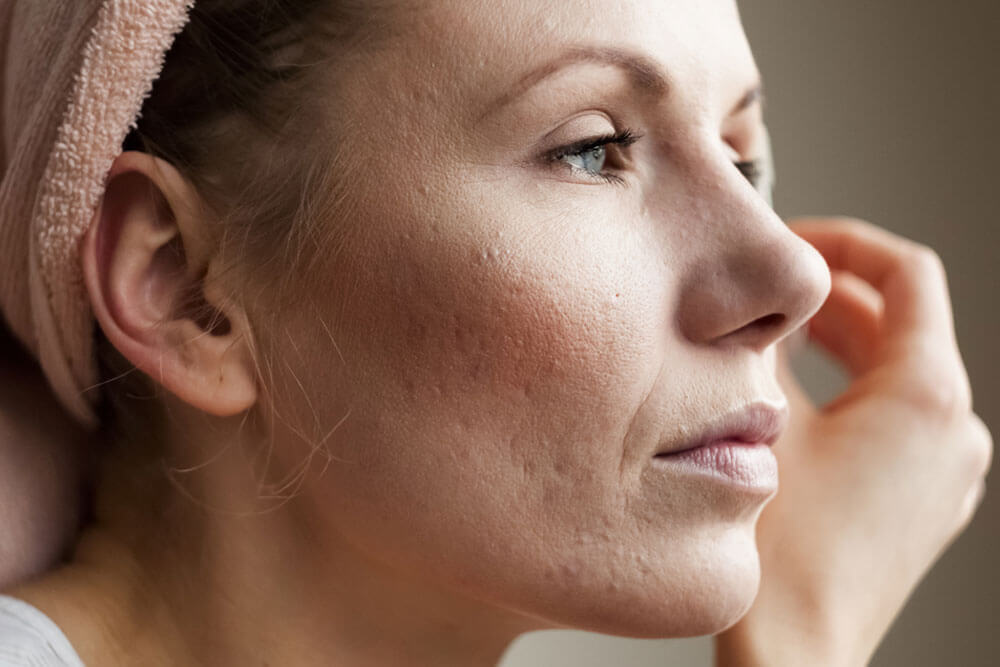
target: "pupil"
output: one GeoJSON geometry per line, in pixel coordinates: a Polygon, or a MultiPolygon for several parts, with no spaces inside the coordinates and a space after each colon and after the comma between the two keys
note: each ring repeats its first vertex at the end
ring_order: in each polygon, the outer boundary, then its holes
{"type": "Polygon", "coordinates": [[[602,168],[605,154],[605,146],[598,146],[590,150],[589,154],[591,159],[591,163],[590,165],[593,170],[598,171],[602,168]]]}

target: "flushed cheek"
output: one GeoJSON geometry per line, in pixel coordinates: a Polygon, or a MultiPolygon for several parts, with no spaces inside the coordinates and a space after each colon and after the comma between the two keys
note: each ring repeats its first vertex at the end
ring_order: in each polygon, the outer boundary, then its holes
{"type": "Polygon", "coordinates": [[[544,245],[460,237],[449,242],[429,243],[404,236],[397,243],[388,245],[366,265],[392,268],[370,273],[360,281],[370,292],[355,314],[363,310],[365,322],[354,321],[356,347],[368,370],[379,367],[397,408],[408,407],[421,411],[452,411],[460,419],[501,418],[509,426],[544,415],[546,421],[579,420],[601,415],[618,433],[636,409],[640,397],[654,376],[662,349],[662,307],[649,295],[655,291],[656,277],[644,281],[622,267],[637,265],[635,256],[604,243],[544,245]]]}
{"type": "MultiPolygon", "coordinates": [[[[434,544],[492,539],[521,552],[518,560],[546,561],[538,552],[553,548],[590,523],[621,526],[632,488],[621,472],[623,444],[631,420],[656,376],[662,344],[661,311],[656,285],[663,280],[637,269],[644,261],[641,249],[599,238],[530,245],[488,235],[426,239],[404,233],[353,255],[344,277],[359,284],[340,339],[350,371],[340,390],[352,396],[352,414],[336,441],[340,453],[364,466],[346,469],[334,484],[360,513],[379,514],[392,541],[419,540],[424,548],[441,552],[434,544]],[[409,534],[390,524],[405,518],[389,509],[405,507],[409,534]],[[551,537],[551,544],[537,539],[540,530],[551,537]]],[[[479,545],[485,553],[496,553],[495,546],[479,545]]],[[[412,542],[399,551],[419,551],[412,542]]]]}
{"type": "MultiPolygon", "coordinates": [[[[636,416],[662,374],[664,361],[685,353],[670,343],[671,280],[653,246],[600,217],[578,218],[572,231],[536,224],[526,213],[491,224],[485,217],[452,222],[447,228],[433,220],[393,221],[395,232],[347,253],[331,283],[357,286],[338,320],[327,318],[347,362],[343,375],[305,368],[332,402],[349,396],[351,415],[329,443],[338,458],[322,479],[327,517],[353,543],[398,567],[499,604],[603,629],[618,616],[637,624],[644,615],[660,631],[668,609],[705,603],[706,619],[718,609],[691,596],[719,575],[734,587],[744,579],[722,570],[726,562],[706,561],[704,548],[724,561],[744,559],[753,534],[727,551],[714,547],[733,536],[720,526],[699,524],[709,514],[679,488],[675,496],[643,476],[643,456],[624,457],[629,442],[647,456],[654,442],[628,439],[636,416]]],[[[324,416],[332,424],[344,414],[339,408],[324,416]]],[[[715,618],[697,629],[719,627],[715,618]]],[[[317,358],[336,359],[331,349],[317,358]]],[[[680,385],[691,378],[671,377],[680,385]]]]}
{"type": "MultiPolygon", "coordinates": [[[[325,518],[350,543],[401,570],[507,609],[520,609],[532,617],[601,631],[655,635],[712,632],[732,621],[756,588],[755,575],[731,566],[753,560],[752,526],[701,521],[712,498],[702,499],[690,488],[664,489],[624,458],[628,432],[666,361],[679,352],[668,344],[669,280],[661,276],[662,262],[625,235],[608,239],[584,225],[580,234],[557,243],[523,244],[481,234],[487,241],[406,236],[355,252],[335,282],[353,280],[358,286],[336,334],[347,362],[344,373],[317,395],[350,398],[351,415],[329,444],[337,458],[322,479],[325,518]],[[684,607],[697,622],[678,625],[677,609],[684,607]],[[713,585],[734,597],[731,604],[721,605],[713,585]]],[[[329,384],[331,374],[305,368],[302,374],[329,384]]],[[[339,408],[325,415],[329,423],[343,415],[339,408]]]]}

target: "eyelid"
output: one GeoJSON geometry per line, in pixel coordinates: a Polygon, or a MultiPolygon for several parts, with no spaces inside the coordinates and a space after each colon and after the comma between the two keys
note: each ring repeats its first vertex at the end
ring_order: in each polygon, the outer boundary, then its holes
{"type": "Polygon", "coordinates": [[[605,134],[582,139],[554,149],[548,153],[552,160],[581,153],[601,146],[616,145],[624,148],[631,145],[641,138],[641,135],[636,135],[629,127],[619,131],[615,131],[605,134]]]}
{"type": "Polygon", "coordinates": [[[575,114],[542,136],[540,143],[548,148],[547,153],[553,150],[573,144],[583,139],[601,136],[615,133],[622,125],[606,112],[592,109],[575,114]]]}

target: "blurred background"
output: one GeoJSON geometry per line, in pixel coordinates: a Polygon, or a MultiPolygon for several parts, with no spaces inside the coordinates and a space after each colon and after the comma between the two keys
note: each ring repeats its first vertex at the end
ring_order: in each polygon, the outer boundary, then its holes
{"type": "MultiPolygon", "coordinates": [[[[994,0],[963,0],[951,4],[935,0],[795,0],[743,0],[739,3],[746,29],[765,80],[768,118],[777,167],[776,209],[785,218],[806,214],[844,214],[864,218],[936,248],[948,267],[958,338],[971,378],[978,412],[1000,442],[1000,191],[1000,4],[994,0]]],[[[1000,490],[991,488],[970,528],[951,546],[913,595],[873,659],[874,667],[993,666],[1000,664],[1000,490]]],[[[633,667],[713,664],[711,639],[636,641],[572,632],[545,632],[522,637],[509,652],[502,667],[633,667]]],[[[819,400],[831,397],[843,386],[843,377],[816,353],[807,353],[797,366],[807,387],[819,400]]]]}

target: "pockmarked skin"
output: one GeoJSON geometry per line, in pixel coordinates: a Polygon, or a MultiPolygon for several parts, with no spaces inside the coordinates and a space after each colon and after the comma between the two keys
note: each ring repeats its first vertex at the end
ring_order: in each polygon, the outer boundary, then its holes
{"type": "Polygon", "coordinates": [[[342,220],[346,244],[315,279],[323,294],[276,335],[296,339],[291,365],[312,405],[293,393],[283,409],[331,427],[349,415],[326,442],[335,460],[310,487],[327,526],[361,553],[375,555],[389,566],[538,619],[543,624],[653,637],[710,633],[736,621],[752,602],[759,581],[754,522],[774,489],[756,494],[653,465],[655,452],[680,447],[719,416],[755,402],[785,405],[774,375],[773,345],[817,311],[830,285],[821,256],[787,228],[732,163],[759,156],[764,138],[760,104],[730,113],[760,78],[731,2],[595,3],[434,3],[420,8],[405,39],[389,40],[361,68],[345,70],[332,87],[333,118],[365,116],[365,130],[330,130],[345,160],[354,217],[342,220]],[[628,127],[642,137],[612,159],[622,184],[603,183],[545,158],[554,148],[628,127]],[[667,89],[652,87],[621,66],[596,59],[607,54],[640,56],[665,74],[667,89]],[[572,59],[583,48],[599,50],[594,58],[572,59]],[[315,321],[319,312],[338,349],[315,321]],[[532,78],[555,61],[548,78],[532,78]]]}

